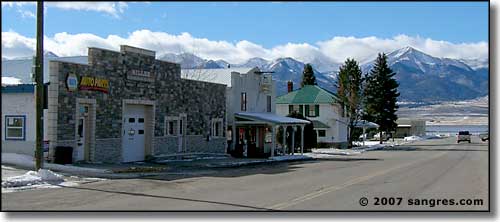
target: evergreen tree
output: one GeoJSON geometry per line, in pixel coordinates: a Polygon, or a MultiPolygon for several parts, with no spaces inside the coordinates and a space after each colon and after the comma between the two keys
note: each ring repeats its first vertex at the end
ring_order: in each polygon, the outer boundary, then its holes
{"type": "Polygon", "coordinates": [[[340,101],[341,107],[342,105],[342,110],[347,109],[343,112],[348,116],[348,125],[349,129],[348,142],[349,147],[352,147],[353,140],[355,131],[354,129],[360,116],[361,108],[362,84],[363,83],[362,72],[357,62],[353,59],[347,59],[344,64],[340,68],[339,73],[337,77],[337,95],[340,101]]]}
{"type": "Polygon", "coordinates": [[[305,85],[317,85],[316,79],[314,73],[312,66],[310,64],[306,64],[304,67],[302,80],[301,85],[302,88],[305,85]]]}
{"type": "Polygon", "coordinates": [[[398,108],[397,101],[399,94],[397,90],[399,83],[393,78],[395,74],[390,68],[387,63],[387,56],[381,52],[377,58],[373,67],[367,77],[366,81],[366,85],[364,89],[364,119],[379,124],[380,142],[381,144],[383,140],[383,132],[389,133],[387,132],[394,130],[397,126],[396,122],[397,118],[396,112],[398,108]]]}

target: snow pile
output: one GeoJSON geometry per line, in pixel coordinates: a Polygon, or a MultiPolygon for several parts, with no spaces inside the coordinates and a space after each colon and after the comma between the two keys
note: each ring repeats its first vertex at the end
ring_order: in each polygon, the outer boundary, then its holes
{"type": "Polygon", "coordinates": [[[408,136],[410,137],[406,137],[405,136],[404,141],[416,141],[423,140],[423,138],[418,136],[408,136]]]}
{"type": "Polygon", "coordinates": [[[336,155],[357,155],[361,153],[358,151],[342,149],[337,149],[331,148],[329,149],[312,149],[312,153],[319,154],[336,155]]]}
{"type": "Polygon", "coordinates": [[[2,181],[2,188],[13,187],[30,186],[40,184],[58,184],[64,182],[64,180],[62,176],[53,172],[49,170],[44,169],[40,169],[38,172],[32,171],[30,171],[20,176],[16,176],[8,178],[4,181],[2,181]]]}
{"type": "MultiPolygon", "coordinates": [[[[64,172],[74,174],[90,175],[95,176],[101,174],[105,174],[113,172],[107,169],[98,169],[92,168],[80,167],[69,165],[54,164],[48,163],[44,163],[43,166],[44,168],[60,172],[64,172]]],[[[2,164],[9,164],[25,168],[29,168],[33,169],[34,165],[34,159],[32,156],[20,154],[12,153],[2,153],[2,164]]]]}

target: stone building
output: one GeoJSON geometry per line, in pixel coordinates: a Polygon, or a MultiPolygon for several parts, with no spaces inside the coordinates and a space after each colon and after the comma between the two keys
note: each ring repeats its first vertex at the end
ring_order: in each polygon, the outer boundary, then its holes
{"type": "Polygon", "coordinates": [[[50,148],[49,156],[53,158],[55,147],[60,146],[72,146],[74,161],[105,162],[127,162],[144,160],[149,156],[154,156],[181,153],[224,153],[226,145],[224,126],[226,85],[182,79],[180,65],[155,59],[155,52],[148,50],[122,45],[119,52],[96,48],[88,48],[88,65],[61,61],[49,61],[48,109],[46,129],[50,148]]]}

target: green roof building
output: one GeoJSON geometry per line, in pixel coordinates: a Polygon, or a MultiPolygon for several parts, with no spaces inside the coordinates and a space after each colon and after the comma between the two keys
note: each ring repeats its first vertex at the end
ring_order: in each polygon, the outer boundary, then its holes
{"type": "Polygon", "coordinates": [[[347,119],[344,114],[338,98],[336,94],[320,87],[317,85],[306,85],[299,89],[293,90],[293,83],[289,82],[288,85],[288,93],[284,95],[277,97],[276,102],[276,112],[280,115],[286,116],[293,112],[298,112],[300,113],[312,121],[317,134],[318,148],[338,147],[347,147],[347,119]]]}

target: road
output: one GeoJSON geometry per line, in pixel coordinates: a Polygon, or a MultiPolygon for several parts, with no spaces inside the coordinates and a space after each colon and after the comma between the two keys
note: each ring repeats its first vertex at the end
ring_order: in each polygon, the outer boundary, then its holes
{"type": "Polygon", "coordinates": [[[164,177],[133,179],[109,180],[56,189],[33,190],[2,194],[2,210],[126,210],[308,210],[488,210],[488,143],[481,142],[478,137],[473,137],[472,143],[463,143],[457,144],[453,138],[419,141],[391,151],[372,151],[349,157],[338,156],[325,160],[270,164],[221,170],[211,174],[179,179],[164,177]],[[449,205],[451,201],[459,202],[461,199],[480,200],[476,205],[449,205]],[[368,198],[367,206],[361,206],[359,200],[364,197],[368,198]],[[417,201],[428,201],[424,204],[416,205],[417,201]],[[380,205],[375,204],[377,197],[380,205]],[[448,205],[443,204],[445,198],[448,205]]]}

